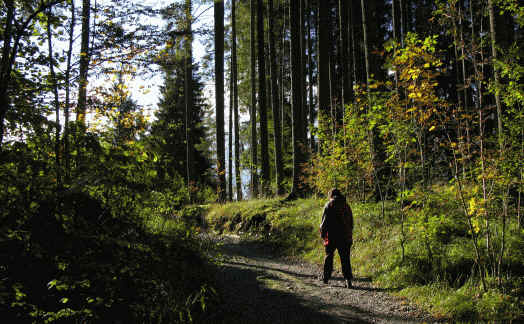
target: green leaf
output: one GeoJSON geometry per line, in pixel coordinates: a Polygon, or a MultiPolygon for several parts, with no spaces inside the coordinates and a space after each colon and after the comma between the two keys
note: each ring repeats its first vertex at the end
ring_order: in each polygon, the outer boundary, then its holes
{"type": "Polygon", "coordinates": [[[54,287],[57,283],[58,282],[57,279],[55,279],[49,282],[48,282],[47,286],[49,290],[50,289],[54,287]]]}

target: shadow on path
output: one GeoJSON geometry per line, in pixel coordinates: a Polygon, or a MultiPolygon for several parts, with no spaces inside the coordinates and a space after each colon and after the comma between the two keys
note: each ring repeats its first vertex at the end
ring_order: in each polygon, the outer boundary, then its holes
{"type": "Polygon", "coordinates": [[[224,324],[229,323],[268,323],[273,324],[284,323],[288,324],[299,323],[421,323],[421,318],[412,317],[408,314],[401,314],[391,311],[392,302],[384,302],[389,289],[372,288],[370,278],[354,278],[354,289],[343,289],[343,278],[333,277],[329,285],[324,285],[318,280],[315,267],[308,264],[300,264],[280,260],[271,248],[255,242],[237,240],[232,242],[227,240],[222,242],[220,250],[223,254],[222,261],[217,270],[218,291],[222,292],[219,309],[208,317],[204,323],[224,324]]]}
{"type": "MultiPolygon", "coordinates": [[[[334,318],[325,312],[329,309],[319,300],[308,300],[290,291],[289,293],[279,290],[266,287],[262,284],[261,279],[278,280],[278,277],[273,277],[265,271],[256,269],[256,267],[244,267],[240,265],[226,265],[222,266],[218,276],[219,281],[222,285],[219,289],[224,292],[221,309],[208,319],[207,323],[312,323],[341,323],[341,318],[334,318]]],[[[348,316],[343,319],[343,323],[368,323],[357,316],[348,316]]]]}

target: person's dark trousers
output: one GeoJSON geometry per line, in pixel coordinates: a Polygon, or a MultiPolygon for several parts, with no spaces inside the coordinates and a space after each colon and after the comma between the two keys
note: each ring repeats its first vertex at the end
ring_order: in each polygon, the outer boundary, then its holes
{"type": "Polygon", "coordinates": [[[338,246],[334,244],[328,244],[325,248],[326,255],[324,261],[324,275],[323,279],[325,283],[330,279],[333,269],[333,262],[335,250],[337,250],[340,257],[343,275],[345,279],[350,280],[352,279],[352,271],[350,261],[350,245],[346,244],[341,244],[338,246]]]}

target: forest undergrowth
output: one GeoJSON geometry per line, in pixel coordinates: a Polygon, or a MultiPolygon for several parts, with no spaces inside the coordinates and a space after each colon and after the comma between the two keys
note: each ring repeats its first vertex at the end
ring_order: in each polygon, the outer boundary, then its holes
{"type": "MultiPolygon", "coordinates": [[[[420,225],[420,214],[424,212],[419,208],[414,208],[408,212],[405,224],[406,232],[403,239],[399,212],[395,203],[387,202],[383,213],[381,204],[371,203],[358,203],[352,204],[355,221],[354,243],[352,249],[352,264],[355,275],[361,277],[371,277],[375,285],[386,288],[393,288],[394,294],[406,297],[439,318],[457,321],[498,320],[522,319],[524,308],[523,274],[524,258],[524,232],[512,224],[507,238],[508,252],[504,258],[504,275],[502,287],[497,285],[497,278],[485,278],[489,284],[487,291],[483,291],[475,264],[473,246],[468,240],[468,230],[459,212],[453,208],[452,200],[447,200],[445,188],[440,192],[435,192],[431,209],[424,211],[432,213],[430,230],[426,231],[420,225]],[[400,244],[404,239],[404,259],[400,244]],[[428,256],[428,244],[433,254],[428,256]]],[[[318,264],[323,262],[324,251],[318,232],[318,225],[324,201],[312,198],[289,202],[278,200],[258,200],[211,206],[207,215],[209,226],[219,233],[234,233],[244,235],[270,245],[283,256],[301,259],[318,264]]]]}
{"type": "Polygon", "coordinates": [[[0,311],[3,323],[180,323],[196,322],[215,297],[211,277],[212,267],[201,243],[196,238],[191,224],[176,220],[175,207],[183,195],[169,190],[155,191],[149,167],[155,162],[137,149],[131,153],[93,141],[92,145],[97,151],[96,155],[89,150],[82,153],[94,168],[88,168],[70,184],[57,188],[56,180],[47,163],[22,144],[10,148],[0,166],[0,206],[0,311]]]}

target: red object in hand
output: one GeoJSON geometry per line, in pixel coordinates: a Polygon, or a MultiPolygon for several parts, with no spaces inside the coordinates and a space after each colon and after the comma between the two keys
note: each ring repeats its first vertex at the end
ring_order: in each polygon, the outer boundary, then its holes
{"type": "Polygon", "coordinates": [[[326,246],[329,244],[328,234],[326,232],[326,235],[323,239],[323,245],[326,246]]]}

